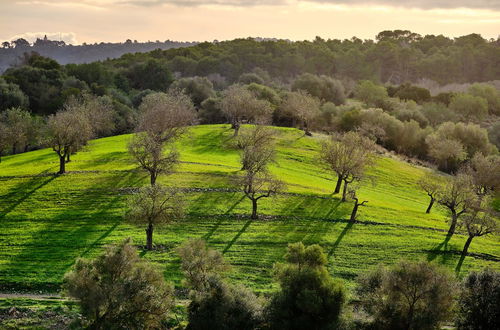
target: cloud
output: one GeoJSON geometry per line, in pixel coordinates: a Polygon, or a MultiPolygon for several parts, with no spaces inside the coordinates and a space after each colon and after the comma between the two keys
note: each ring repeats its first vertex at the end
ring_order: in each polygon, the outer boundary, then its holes
{"type": "MultiPolygon", "coordinates": [[[[293,2],[313,2],[325,4],[340,5],[370,5],[409,8],[414,8],[427,10],[432,9],[470,8],[479,9],[483,9],[500,10],[500,0],[297,0],[293,2]]],[[[279,5],[288,4],[293,1],[283,0],[116,0],[115,4],[121,4],[148,7],[167,5],[172,5],[188,7],[207,5],[234,6],[243,7],[265,5],[279,5]]]]}
{"type": "Polygon", "coordinates": [[[9,38],[8,40],[15,40],[21,38],[27,39],[30,43],[34,42],[38,38],[43,39],[45,34],[49,40],[61,40],[68,44],[77,44],[76,34],[72,32],[26,32],[26,33],[15,35],[9,38]]]}

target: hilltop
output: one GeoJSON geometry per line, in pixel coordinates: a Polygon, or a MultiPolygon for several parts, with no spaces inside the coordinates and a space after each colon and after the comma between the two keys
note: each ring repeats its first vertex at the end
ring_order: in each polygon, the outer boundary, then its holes
{"type": "MultiPolygon", "coordinates": [[[[301,131],[290,128],[278,128],[277,162],[271,166],[271,171],[288,184],[287,191],[275,198],[262,201],[259,210],[263,216],[258,220],[249,220],[250,202],[231,185],[231,178],[240,171],[238,151],[231,146],[232,132],[227,125],[201,125],[192,128],[176,145],[182,159],[174,174],[160,177],[158,182],[183,190],[186,202],[186,219],[158,229],[155,234],[156,251],[140,253],[163,269],[166,278],[180,285],[181,276],[175,247],[189,237],[202,237],[213,247],[221,251],[232,265],[231,278],[244,283],[260,293],[272,290],[272,264],[282,259],[287,243],[301,241],[307,244],[318,243],[328,252],[330,273],[351,283],[356,275],[379,263],[390,264],[402,258],[413,260],[430,260],[455,269],[466,237],[459,232],[445,244],[447,213],[436,207],[431,214],[424,214],[428,201],[426,194],[419,190],[416,183],[426,169],[381,155],[368,173],[373,180],[366,180],[357,194],[369,203],[359,211],[359,222],[353,225],[347,222],[352,203],[340,203],[339,197],[332,194],[335,179],[318,164],[319,143],[324,136],[317,134],[309,138],[301,131]]],[[[131,135],[121,135],[91,141],[85,150],[74,155],[67,165],[68,174],[57,176],[58,160],[53,150],[45,149],[3,157],[0,166],[0,219],[2,229],[0,236],[0,292],[40,290],[54,292],[59,289],[63,275],[78,257],[91,257],[100,253],[104,245],[132,236],[136,245],[145,245],[144,229],[124,222],[123,217],[127,209],[126,198],[136,188],[148,184],[148,176],[137,168],[128,155],[126,145],[131,135]]],[[[497,236],[474,239],[461,270],[461,274],[488,266],[500,270],[500,242],[497,236]]]]}

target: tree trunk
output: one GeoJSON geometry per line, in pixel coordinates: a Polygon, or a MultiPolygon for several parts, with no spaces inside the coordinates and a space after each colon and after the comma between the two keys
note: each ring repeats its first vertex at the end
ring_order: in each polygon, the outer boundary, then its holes
{"type": "Polygon", "coordinates": [[[341,186],[343,178],[339,174],[338,178],[334,192],[334,194],[338,194],[340,191],[341,186]]]}
{"type": "Polygon", "coordinates": [[[15,142],[12,146],[12,153],[13,155],[16,154],[17,148],[16,144],[15,142]]]}
{"type": "Polygon", "coordinates": [[[65,172],[65,166],[66,162],[65,160],[65,156],[63,155],[64,156],[59,156],[59,170],[58,174],[64,174],[65,172]]]}
{"type": "Polygon", "coordinates": [[[70,156],[71,152],[68,152],[66,156],[66,163],[70,162],[70,156]]]}
{"type": "Polygon", "coordinates": [[[344,185],[343,189],[342,200],[340,201],[344,202],[346,201],[347,189],[348,184],[344,179],[344,185]]]}
{"type": "Polygon", "coordinates": [[[150,182],[151,186],[154,186],[156,182],[157,176],[158,175],[154,172],[150,172],[150,182]]]}
{"type": "Polygon", "coordinates": [[[254,199],[252,201],[252,212],[251,219],[258,219],[257,210],[257,201],[258,200],[254,199]]]}
{"type": "Polygon", "coordinates": [[[24,152],[28,152],[29,146],[29,144],[26,144],[24,148],[24,152]]]}
{"type": "Polygon", "coordinates": [[[426,211],[426,214],[429,214],[431,210],[435,200],[432,196],[430,202],[426,211]]]}
{"type": "Polygon", "coordinates": [[[461,254],[461,258],[465,258],[466,255],[468,251],[468,249],[472,241],[473,237],[474,236],[469,236],[464,246],[463,250],[461,254]]]}
{"type": "Polygon", "coordinates": [[[447,235],[450,236],[452,236],[454,234],[457,222],[458,217],[455,211],[452,211],[452,218],[450,227],[447,235]]]}
{"type": "Polygon", "coordinates": [[[147,228],[146,231],[147,240],[146,247],[147,250],[152,250],[153,248],[153,225],[150,223],[147,228]]]}
{"type": "Polygon", "coordinates": [[[234,133],[233,137],[239,136],[238,135],[240,127],[240,124],[238,123],[233,123],[234,133]]]}
{"type": "Polygon", "coordinates": [[[357,211],[359,206],[358,202],[355,202],[355,204],[350,217],[350,222],[355,222],[356,218],[357,211]]]}

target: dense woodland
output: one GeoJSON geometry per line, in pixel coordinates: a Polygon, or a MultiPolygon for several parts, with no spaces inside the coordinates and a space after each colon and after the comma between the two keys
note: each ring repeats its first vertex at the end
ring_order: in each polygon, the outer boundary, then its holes
{"type": "MultiPolygon", "coordinates": [[[[36,53],[25,53],[19,64],[6,70],[0,79],[0,152],[14,154],[42,147],[52,148],[59,161],[59,175],[66,173],[66,164],[94,138],[134,132],[127,145],[129,158],[148,176],[149,185],[134,190],[128,198],[126,220],[146,228],[145,251],[154,250],[155,227],[183,217],[183,202],[178,190],[159,184],[157,178],[171,174],[180,157],[174,145],[192,124],[230,123],[232,131],[231,145],[239,151],[241,168],[230,185],[252,204],[250,220],[259,219],[259,202],[287,189],[284,182],[273,175],[268,166],[275,161],[275,130],[268,125],[295,127],[303,130],[303,136],[326,134],[317,155],[319,171],[327,172],[338,181],[333,194],[339,194],[339,203],[352,203],[349,225],[357,224],[357,212],[369,202],[358,195],[358,182],[367,181],[366,170],[372,166],[377,153],[391,153],[454,175],[430,172],[418,181],[420,192],[429,196],[428,214],[435,203],[449,211],[449,229],[441,234],[450,240],[458,228],[467,238],[456,270],[458,274],[473,238],[498,233],[498,207],[493,202],[500,186],[500,90],[500,43],[473,34],[451,40],[442,36],[422,36],[406,31],[383,31],[374,40],[316,40],[309,42],[238,40],[200,44],[190,47],[131,54],[102,62],[63,65],[36,53]]],[[[487,270],[471,274],[460,283],[449,272],[434,263],[402,261],[390,267],[379,267],[357,277],[352,299],[343,284],[328,273],[326,254],[319,245],[289,244],[283,262],[275,262],[273,274],[277,289],[265,297],[258,297],[246,287],[230,283],[224,275],[228,265],[221,253],[207,247],[203,240],[188,240],[177,248],[189,301],[187,308],[188,329],[434,329],[446,322],[453,322],[461,329],[494,328],[497,323],[500,281],[498,272],[487,270]]],[[[136,247],[126,240],[93,259],[79,259],[64,278],[63,292],[77,300],[83,317],[74,324],[95,329],[122,328],[167,328],[180,325],[171,317],[176,295],[161,273],[138,256],[136,247]]]]}

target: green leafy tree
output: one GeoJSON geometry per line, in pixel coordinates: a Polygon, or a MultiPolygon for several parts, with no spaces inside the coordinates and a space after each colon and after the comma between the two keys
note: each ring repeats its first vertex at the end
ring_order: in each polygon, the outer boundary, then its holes
{"type": "Polygon", "coordinates": [[[130,239],[126,239],[120,244],[108,247],[105,253],[92,260],[78,259],[72,270],[65,275],[63,288],[66,294],[72,298],[77,299],[82,314],[87,322],[90,329],[124,329],[159,328],[166,316],[173,306],[173,288],[165,282],[163,274],[148,263],[140,259],[136,250],[132,245],[130,239]]]}
{"type": "Polygon", "coordinates": [[[468,90],[469,94],[479,97],[481,97],[487,101],[488,107],[488,113],[496,115],[500,115],[500,92],[493,86],[488,84],[482,83],[475,83],[470,86],[468,90]]]}
{"type": "Polygon", "coordinates": [[[474,96],[469,94],[456,94],[451,100],[449,105],[449,109],[460,115],[463,119],[468,120],[477,121],[483,119],[488,112],[488,102],[483,98],[478,96],[474,96]]]}
{"type": "Polygon", "coordinates": [[[345,291],[342,284],[331,277],[326,267],[327,259],[320,245],[313,245],[306,247],[300,242],[289,245],[285,257],[286,263],[275,265],[275,275],[281,289],[272,295],[267,311],[268,320],[270,329],[330,329],[339,324],[340,315],[345,301],[345,291]]]}
{"type": "Polygon", "coordinates": [[[354,92],[354,96],[358,99],[365,103],[368,107],[378,107],[383,108],[384,103],[388,96],[388,92],[384,86],[377,85],[370,81],[364,80],[359,83],[356,87],[354,92]]]}
{"type": "Polygon", "coordinates": [[[453,277],[447,271],[427,262],[414,262],[402,261],[390,268],[379,267],[365,275],[360,276],[358,280],[358,286],[356,290],[362,309],[373,318],[370,328],[381,329],[435,329],[450,316],[454,301],[454,288],[453,277]]]}

